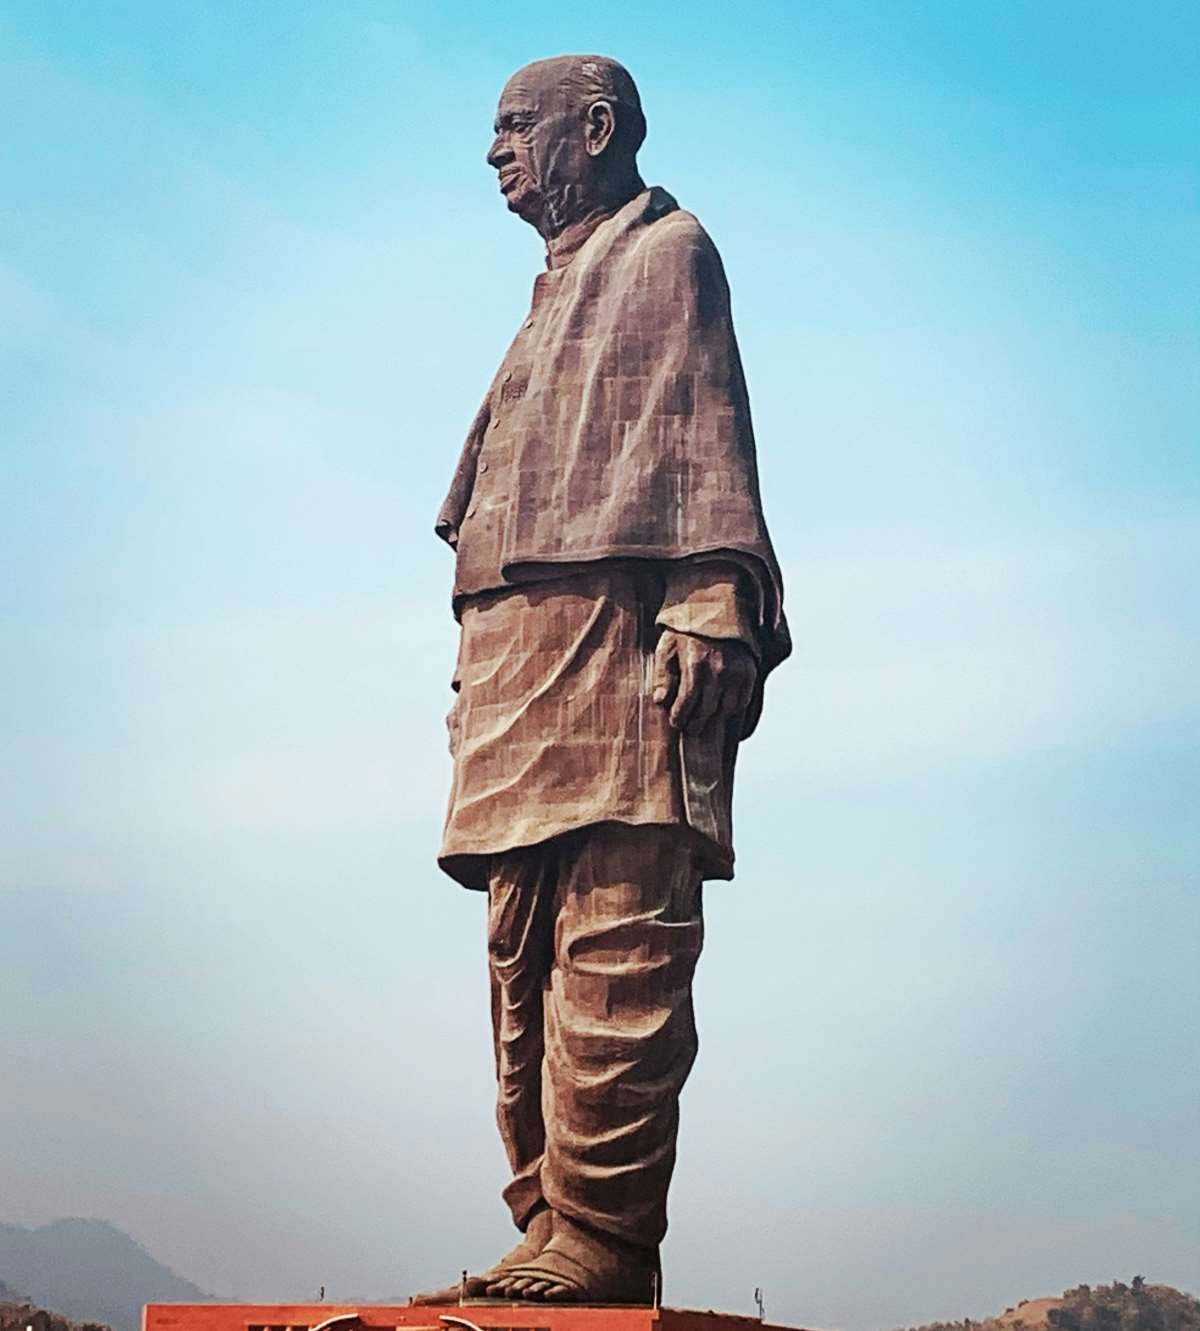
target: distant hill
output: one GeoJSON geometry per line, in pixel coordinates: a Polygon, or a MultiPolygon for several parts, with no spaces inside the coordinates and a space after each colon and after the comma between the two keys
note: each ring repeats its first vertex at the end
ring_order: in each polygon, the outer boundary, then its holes
{"type": "Polygon", "coordinates": [[[1023,1300],[996,1317],[929,1324],[911,1331],[1200,1331],[1200,1300],[1166,1285],[1148,1284],[1138,1275],[1128,1285],[1119,1281],[1096,1287],[1081,1285],[1056,1296],[1023,1300]]]}
{"type": "Polygon", "coordinates": [[[189,1281],[176,1275],[127,1235],[105,1220],[63,1219],[32,1230],[0,1223],[0,1282],[42,1307],[74,1321],[106,1323],[117,1331],[140,1331],[142,1305],[147,1302],[201,1302],[210,1297],[189,1281]]]}

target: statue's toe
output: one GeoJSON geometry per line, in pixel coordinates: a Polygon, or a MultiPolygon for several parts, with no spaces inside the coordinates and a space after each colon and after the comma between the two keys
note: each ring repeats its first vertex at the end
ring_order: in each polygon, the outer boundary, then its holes
{"type": "MultiPolygon", "coordinates": [[[[465,1292],[468,1296],[472,1296],[472,1283],[478,1283],[477,1277],[474,1282],[470,1279],[466,1282],[465,1291],[461,1283],[439,1289],[421,1292],[410,1296],[410,1305],[445,1305],[458,1303],[461,1293],[465,1292]]],[[[482,1285],[477,1291],[482,1294],[482,1285]]]]}

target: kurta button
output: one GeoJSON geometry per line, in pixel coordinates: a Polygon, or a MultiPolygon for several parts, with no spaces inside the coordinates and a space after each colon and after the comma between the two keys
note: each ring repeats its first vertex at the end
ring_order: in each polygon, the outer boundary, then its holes
{"type": "Polygon", "coordinates": [[[492,419],[491,429],[495,430],[499,428],[501,422],[498,418],[492,419]]]}
{"type": "Polygon", "coordinates": [[[487,472],[489,468],[489,464],[486,460],[480,464],[479,469],[481,473],[487,472]]]}
{"type": "Polygon", "coordinates": [[[504,373],[502,381],[508,383],[512,378],[512,372],[511,370],[504,373]]]}
{"type": "Polygon", "coordinates": [[[529,329],[533,327],[534,321],[532,318],[529,318],[524,325],[524,329],[529,329]]]}

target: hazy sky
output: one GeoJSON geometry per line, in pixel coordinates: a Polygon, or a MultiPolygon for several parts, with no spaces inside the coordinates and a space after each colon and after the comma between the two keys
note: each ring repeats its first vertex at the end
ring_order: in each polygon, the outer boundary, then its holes
{"type": "Polygon", "coordinates": [[[442,877],[433,864],[449,773],[443,724],[455,635],[447,604],[450,559],[430,528],[465,428],[527,301],[541,259],[535,235],[506,213],[483,159],[501,83],[525,60],[575,49],[616,55],[639,79],[650,125],[643,172],[699,215],[724,253],[755,411],[768,515],[784,567],[797,652],[769,687],[765,720],[739,766],[737,881],[707,890],[709,933],[697,983],[702,1054],[687,1090],[666,1260],[668,1301],[747,1311],[760,1284],[773,1319],[855,1331],[998,1310],[1016,1298],[1133,1274],[1200,1289],[1200,446],[1200,10],[1193,4],[1021,0],[621,4],[0,2],[0,531],[3,745],[0,796],[0,1221],[103,1215],[212,1292],[248,1296],[402,1293],[496,1256],[509,1242],[494,1129],[481,900],[442,877]]]}

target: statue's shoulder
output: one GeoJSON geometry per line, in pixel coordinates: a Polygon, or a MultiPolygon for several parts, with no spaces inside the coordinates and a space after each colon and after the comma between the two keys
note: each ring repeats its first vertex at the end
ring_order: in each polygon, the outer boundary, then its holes
{"type": "Polygon", "coordinates": [[[649,191],[636,245],[641,261],[656,266],[670,266],[707,267],[720,262],[716,247],[705,229],[693,213],[679,206],[667,192],[656,187],[649,191]]]}
{"type": "Polygon", "coordinates": [[[711,240],[701,224],[694,214],[680,206],[670,194],[658,187],[652,187],[646,194],[643,216],[645,239],[656,246],[671,247],[712,246],[711,240]]]}
{"type": "Polygon", "coordinates": [[[679,317],[689,303],[703,299],[704,293],[722,292],[726,285],[722,262],[713,241],[694,213],[679,207],[668,194],[669,206],[656,213],[648,209],[635,241],[628,251],[629,264],[623,270],[629,283],[639,291],[659,296],[669,292],[679,317]]]}

